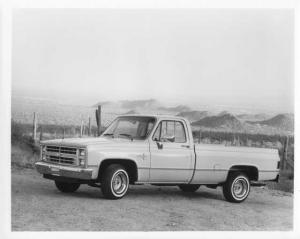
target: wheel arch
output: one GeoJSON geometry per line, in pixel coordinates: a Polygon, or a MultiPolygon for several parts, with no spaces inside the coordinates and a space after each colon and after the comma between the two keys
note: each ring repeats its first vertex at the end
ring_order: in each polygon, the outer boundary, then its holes
{"type": "Polygon", "coordinates": [[[137,165],[135,161],[131,159],[117,158],[107,158],[103,160],[102,160],[99,166],[98,173],[98,180],[102,179],[101,178],[101,174],[102,176],[104,172],[107,167],[112,164],[119,164],[125,167],[125,168],[128,173],[130,183],[132,184],[138,180],[138,170],[137,165]]]}
{"type": "Polygon", "coordinates": [[[259,172],[257,167],[253,165],[233,165],[229,170],[227,176],[227,180],[230,174],[230,173],[235,172],[242,172],[246,174],[249,178],[249,180],[256,181],[257,181],[259,176],[259,172]]]}

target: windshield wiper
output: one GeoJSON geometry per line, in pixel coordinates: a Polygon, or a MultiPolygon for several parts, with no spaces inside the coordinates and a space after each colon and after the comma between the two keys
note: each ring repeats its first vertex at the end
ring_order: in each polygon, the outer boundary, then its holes
{"type": "Polygon", "coordinates": [[[112,138],[114,138],[114,134],[110,133],[107,133],[102,136],[112,136],[112,138]]]}
{"type": "Polygon", "coordinates": [[[128,137],[129,138],[132,140],[133,140],[133,136],[129,134],[123,133],[119,134],[119,135],[128,137]]]}

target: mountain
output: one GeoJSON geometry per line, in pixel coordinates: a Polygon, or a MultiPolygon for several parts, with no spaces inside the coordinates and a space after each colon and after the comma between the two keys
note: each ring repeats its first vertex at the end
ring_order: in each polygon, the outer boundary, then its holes
{"type": "Polygon", "coordinates": [[[209,114],[209,112],[207,111],[183,111],[185,112],[178,113],[177,116],[183,117],[187,118],[190,122],[194,122],[199,120],[203,118],[208,116],[209,114]]]}
{"type": "Polygon", "coordinates": [[[172,107],[159,107],[158,109],[160,110],[174,112],[190,111],[191,110],[188,106],[182,105],[178,105],[180,106],[172,107]]]}
{"type": "Polygon", "coordinates": [[[201,127],[217,129],[228,130],[238,131],[243,129],[243,125],[242,124],[234,115],[227,113],[228,114],[224,114],[215,116],[208,116],[201,119],[197,121],[192,123],[192,126],[197,127],[201,127]]]}
{"type": "Polygon", "coordinates": [[[230,114],[230,112],[226,111],[222,111],[216,116],[222,116],[228,114],[230,114]]]}
{"type": "Polygon", "coordinates": [[[272,116],[267,114],[261,113],[259,114],[239,114],[235,116],[240,120],[245,121],[261,121],[266,120],[272,116]]]}
{"type": "Polygon", "coordinates": [[[259,121],[246,121],[246,123],[251,124],[255,124],[264,125],[276,128],[282,130],[289,131],[293,131],[294,129],[294,116],[291,114],[279,114],[267,120],[259,121]]]}

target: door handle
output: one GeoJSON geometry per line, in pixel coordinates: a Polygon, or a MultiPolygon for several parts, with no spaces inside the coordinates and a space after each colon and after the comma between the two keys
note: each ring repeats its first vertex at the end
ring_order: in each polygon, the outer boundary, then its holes
{"type": "Polygon", "coordinates": [[[190,146],[188,145],[181,145],[181,147],[190,148],[190,146]]]}

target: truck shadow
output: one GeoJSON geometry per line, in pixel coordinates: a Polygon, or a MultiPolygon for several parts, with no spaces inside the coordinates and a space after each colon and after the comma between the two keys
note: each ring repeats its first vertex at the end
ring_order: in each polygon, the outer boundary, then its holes
{"type": "Polygon", "coordinates": [[[209,191],[205,190],[201,190],[201,188],[195,192],[191,193],[183,192],[181,191],[175,187],[161,187],[157,188],[153,187],[154,188],[138,188],[129,190],[128,195],[126,196],[131,197],[148,197],[148,196],[152,198],[158,197],[158,198],[162,197],[165,199],[172,198],[172,199],[176,198],[181,199],[179,198],[190,199],[206,199],[223,200],[223,196],[222,195],[219,191],[213,190],[209,191]]]}
{"type": "MultiPolygon", "coordinates": [[[[166,200],[171,199],[184,199],[191,200],[195,199],[199,200],[203,199],[224,200],[221,192],[214,190],[208,191],[206,190],[204,191],[200,189],[193,193],[185,193],[174,187],[158,187],[150,186],[146,188],[145,187],[139,188],[141,187],[134,187],[129,189],[127,194],[123,199],[145,199],[149,200],[149,198],[154,199],[162,199],[166,200]]],[[[48,194],[52,194],[54,196],[60,195],[74,198],[97,199],[97,200],[101,199],[106,200],[103,195],[100,188],[95,188],[81,187],[77,192],[71,193],[62,193],[55,189],[44,193],[48,194]]]]}
{"type": "MultiPolygon", "coordinates": [[[[147,201],[151,200],[155,201],[162,200],[181,200],[194,201],[192,200],[202,201],[213,200],[226,202],[224,198],[221,190],[217,189],[209,189],[203,186],[200,189],[193,193],[188,193],[180,191],[177,187],[171,187],[167,186],[163,187],[149,186],[131,186],[129,189],[127,195],[121,200],[143,200],[147,201]]],[[[81,200],[82,199],[87,200],[91,200],[116,201],[104,198],[100,188],[94,188],[86,186],[81,186],[77,192],[71,193],[63,193],[61,192],[53,186],[54,188],[50,189],[49,187],[43,187],[31,185],[33,191],[38,191],[39,196],[46,197],[55,199],[60,198],[69,198],[81,200]]],[[[268,205],[268,203],[258,199],[254,196],[250,195],[249,199],[245,201],[250,205],[255,205],[258,203],[261,205],[268,205]]]]}

